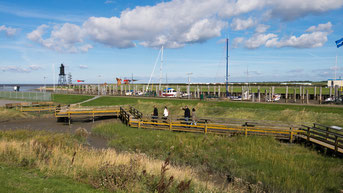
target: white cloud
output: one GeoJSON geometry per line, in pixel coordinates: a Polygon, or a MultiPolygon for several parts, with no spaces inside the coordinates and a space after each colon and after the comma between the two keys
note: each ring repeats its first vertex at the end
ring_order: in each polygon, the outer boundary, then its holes
{"type": "Polygon", "coordinates": [[[307,29],[306,32],[319,32],[317,31],[326,32],[330,32],[331,34],[332,30],[332,26],[331,22],[329,22],[325,24],[320,24],[317,26],[312,26],[307,29]]]}
{"type": "Polygon", "coordinates": [[[4,72],[14,72],[23,73],[27,73],[38,70],[42,69],[42,67],[37,65],[30,65],[26,67],[22,66],[13,65],[10,65],[6,66],[0,67],[0,70],[4,72]]]}
{"type": "Polygon", "coordinates": [[[103,3],[108,4],[114,3],[115,2],[111,0],[107,0],[103,3]]]}
{"type": "Polygon", "coordinates": [[[229,26],[235,31],[244,30],[252,27],[256,25],[256,21],[254,21],[251,17],[247,19],[246,20],[238,18],[234,18],[232,21],[231,25],[229,26]]]}
{"type": "Polygon", "coordinates": [[[256,34],[250,38],[245,41],[245,47],[251,49],[255,49],[264,45],[270,40],[275,38],[278,36],[275,34],[270,33],[268,34],[256,34]]]}
{"type": "Polygon", "coordinates": [[[322,47],[328,40],[327,36],[332,32],[331,27],[332,26],[330,22],[326,24],[320,24],[317,26],[313,26],[309,28],[305,31],[313,33],[305,33],[298,36],[294,36],[286,37],[279,39],[278,35],[271,33],[267,34],[259,33],[254,34],[251,38],[245,39],[241,37],[234,40],[236,47],[240,44],[247,48],[251,49],[255,49],[263,46],[271,48],[293,47],[294,48],[311,48],[322,47]]]}
{"type": "Polygon", "coordinates": [[[10,27],[6,27],[5,25],[1,25],[0,28],[0,32],[3,31],[5,32],[7,36],[13,36],[17,33],[18,29],[10,27]]]}
{"type": "MultiPolygon", "coordinates": [[[[283,20],[291,20],[311,14],[317,14],[342,7],[343,0],[290,0],[286,1],[282,0],[203,0],[171,0],[171,1],[159,3],[153,6],[138,6],[133,9],[128,9],[122,12],[119,17],[90,17],[80,26],[67,23],[61,26],[55,26],[46,39],[42,37],[45,33],[45,27],[43,26],[28,34],[28,38],[39,43],[43,46],[54,50],[72,52],[88,51],[92,46],[84,43],[86,39],[112,47],[123,48],[128,48],[133,47],[137,44],[149,47],[159,47],[163,45],[168,48],[175,48],[182,47],[188,44],[203,42],[214,37],[220,36],[222,31],[227,27],[227,20],[231,17],[237,17],[246,13],[264,11],[269,12],[273,18],[277,17],[283,20]]],[[[246,20],[234,19],[231,27],[235,30],[243,30],[258,24],[251,18],[246,20]]],[[[256,27],[256,32],[261,34],[266,32],[269,26],[261,24],[256,27]]],[[[270,38],[269,34],[254,37],[264,42],[264,38],[270,38]]],[[[249,43],[249,47],[256,47],[259,43],[249,43]]],[[[290,45],[300,47],[299,45],[292,43],[283,43],[290,45]]],[[[317,29],[307,29],[322,31],[319,25],[317,29]]],[[[305,40],[307,37],[300,37],[305,40]]],[[[299,38],[294,40],[299,42],[299,38]]]]}
{"type": "Polygon", "coordinates": [[[283,19],[284,20],[293,20],[297,18],[312,14],[318,14],[331,10],[337,9],[343,6],[343,0],[301,0],[303,1],[295,0],[266,0],[264,1],[272,7],[270,10],[272,16],[279,17],[283,19]]]}
{"type": "Polygon", "coordinates": [[[88,66],[86,65],[79,65],[79,68],[82,69],[88,69],[88,66]]]}
{"type": "Polygon", "coordinates": [[[255,32],[258,33],[264,33],[268,30],[270,26],[268,25],[260,24],[256,27],[255,32]]]}
{"type": "Polygon", "coordinates": [[[45,35],[47,30],[51,28],[50,26],[44,24],[40,26],[35,30],[28,34],[27,33],[27,38],[42,45],[42,46],[56,51],[63,52],[68,52],[73,53],[80,52],[86,52],[93,47],[89,44],[83,44],[84,38],[84,33],[80,27],[73,24],[66,23],[62,26],[58,25],[53,26],[53,28],[50,33],[50,37],[44,39],[43,35],[45,35]]]}
{"type": "Polygon", "coordinates": [[[285,47],[304,48],[312,48],[321,47],[326,43],[328,39],[327,38],[328,32],[312,32],[314,33],[304,34],[300,35],[299,37],[293,36],[279,40],[277,39],[279,38],[274,38],[266,42],[265,46],[268,47],[274,47],[278,48],[285,47]]]}

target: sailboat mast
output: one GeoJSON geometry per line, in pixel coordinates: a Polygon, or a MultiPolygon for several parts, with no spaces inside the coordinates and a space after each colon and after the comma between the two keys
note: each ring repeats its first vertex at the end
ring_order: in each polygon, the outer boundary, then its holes
{"type": "Polygon", "coordinates": [[[163,60],[164,48],[162,45],[161,52],[161,57],[160,72],[160,77],[159,86],[159,90],[161,90],[161,85],[163,76],[162,78],[163,74],[162,73],[163,60]]]}
{"type": "Polygon", "coordinates": [[[226,85],[226,95],[228,98],[229,94],[228,82],[229,80],[229,73],[228,58],[229,60],[228,51],[228,43],[229,39],[227,37],[226,39],[226,81],[225,79],[226,85]]]}

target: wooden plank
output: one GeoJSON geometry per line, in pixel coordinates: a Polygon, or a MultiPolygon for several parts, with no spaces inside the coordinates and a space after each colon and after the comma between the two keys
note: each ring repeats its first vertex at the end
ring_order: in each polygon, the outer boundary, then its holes
{"type": "MultiPolygon", "coordinates": [[[[310,138],[310,141],[321,146],[328,148],[332,150],[335,150],[335,146],[330,144],[328,144],[319,140],[312,138],[310,138]]],[[[343,153],[343,148],[338,147],[337,150],[337,152],[342,153],[343,153]]],[[[307,136],[302,135],[298,135],[298,137],[305,139],[307,139],[307,136]]]]}

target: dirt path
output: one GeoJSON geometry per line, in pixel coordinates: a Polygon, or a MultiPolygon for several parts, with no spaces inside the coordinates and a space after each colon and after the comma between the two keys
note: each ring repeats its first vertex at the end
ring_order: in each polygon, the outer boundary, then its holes
{"type": "MultiPolygon", "coordinates": [[[[39,118],[35,119],[27,119],[19,120],[4,122],[0,123],[0,130],[15,130],[19,129],[36,130],[41,130],[53,132],[74,133],[77,128],[84,128],[91,133],[92,128],[94,128],[98,124],[106,122],[110,122],[117,121],[112,119],[110,120],[99,120],[94,123],[90,121],[81,120],[73,122],[73,124],[69,125],[65,123],[61,122],[57,122],[55,118],[39,118]]],[[[95,135],[91,134],[87,139],[89,146],[95,148],[108,148],[106,139],[95,135]]]]}

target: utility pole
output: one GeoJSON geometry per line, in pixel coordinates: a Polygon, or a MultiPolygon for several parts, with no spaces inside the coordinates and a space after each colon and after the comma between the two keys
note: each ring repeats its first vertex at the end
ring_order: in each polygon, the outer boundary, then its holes
{"type": "Polygon", "coordinates": [[[187,94],[189,100],[190,98],[190,75],[194,74],[192,73],[187,73],[188,77],[188,83],[187,94]]]}
{"type": "Polygon", "coordinates": [[[229,40],[230,39],[226,38],[226,97],[230,96],[229,95],[228,83],[229,81],[229,73],[228,58],[229,60],[228,51],[228,44],[229,40]]]}

